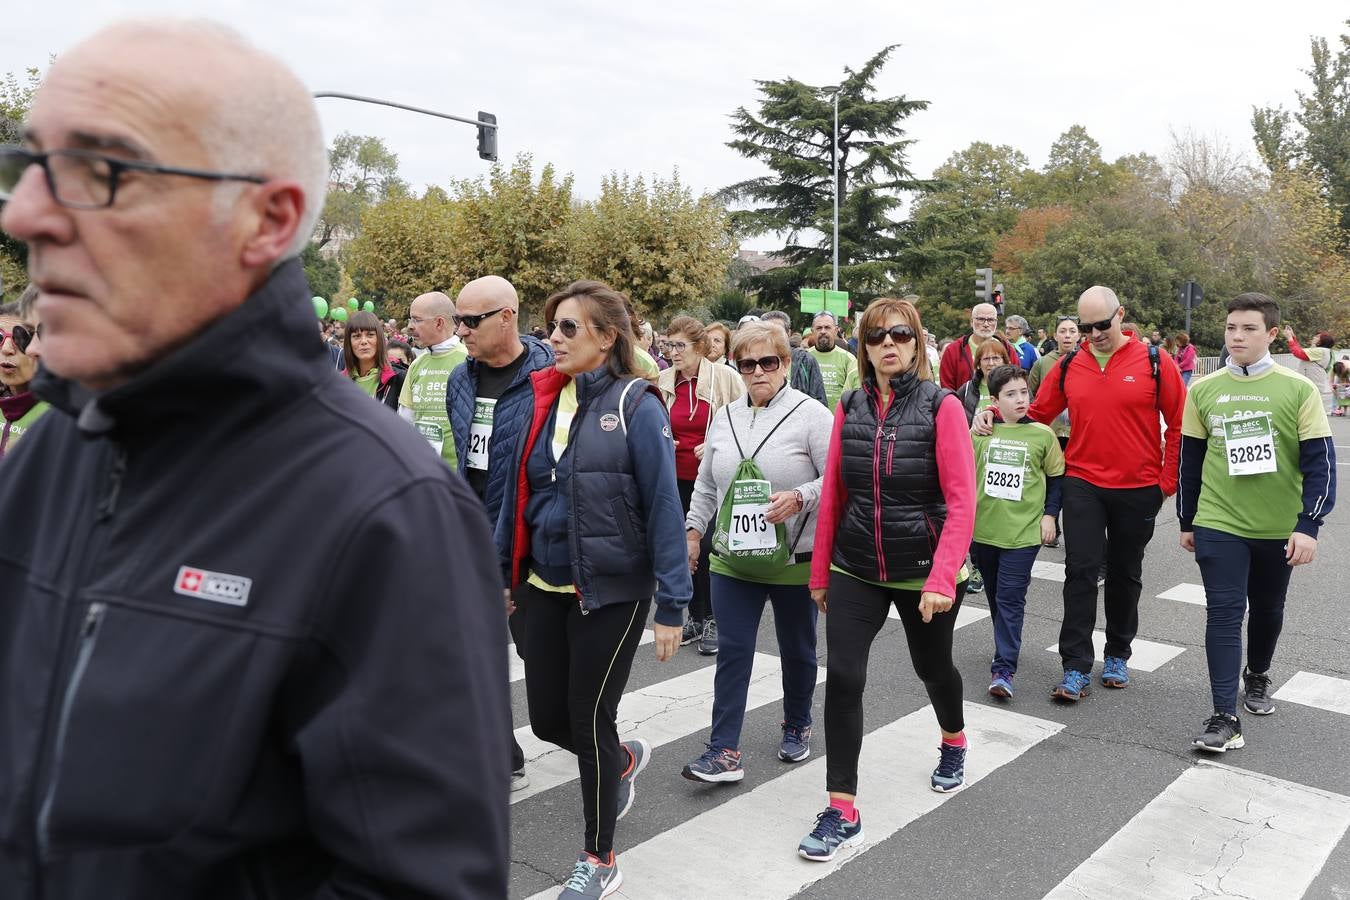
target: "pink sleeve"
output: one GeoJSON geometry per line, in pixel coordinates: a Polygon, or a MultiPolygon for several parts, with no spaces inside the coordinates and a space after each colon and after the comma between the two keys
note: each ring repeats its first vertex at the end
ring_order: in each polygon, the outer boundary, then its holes
{"type": "Polygon", "coordinates": [[[829,445],[825,470],[823,474],[820,500],[818,509],[809,585],[809,589],[823,589],[828,587],[832,550],[839,521],[847,499],[847,493],[842,480],[841,455],[841,435],[844,418],[843,408],[841,403],[836,409],[831,438],[829,445]]]}
{"type": "Polygon", "coordinates": [[[974,460],[973,447],[962,406],[954,396],[949,396],[941,402],[936,420],[936,457],[940,484],[947,506],[947,516],[934,558],[930,574],[922,590],[937,593],[949,598],[955,597],[956,576],[965,560],[972,538],[976,505],[974,460]]]}

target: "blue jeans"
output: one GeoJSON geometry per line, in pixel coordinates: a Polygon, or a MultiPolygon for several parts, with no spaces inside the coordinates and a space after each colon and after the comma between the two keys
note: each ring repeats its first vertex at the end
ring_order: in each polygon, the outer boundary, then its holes
{"type": "Polygon", "coordinates": [[[1242,664],[1242,620],[1249,605],[1247,666],[1252,672],[1264,673],[1269,669],[1282,628],[1284,606],[1292,570],[1285,558],[1286,541],[1248,539],[1218,530],[1195,526],[1195,559],[1200,568],[1206,595],[1207,621],[1205,641],[1214,711],[1236,715],[1239,680],[1242,664]]]}
{"type": "Polygon", "coordinates": [[[1040,549],[1039,545],[1014,549],[1005,549],[975,542],[972,546],[972,554],[983,578],[992,618],[995,647],[991,668],[992,672],[1005,671],[1016,674],[1021,643],[1027,592],[1031,576],[1031,570],[1040,549]]]}
{"type": "Polygon", "coordinates": [[[804,727],[811,725],[811,707],[816,679],[816,628],[817,610],[806,585],[767,585],[714,573],[710,576],[713,613],[718,625],[719,649],[716,662],[712,724],[710,743],[714,749],[738,749],[745,711],[759,625],[766,599],[772,603],[782,671],[784,722],[789,725],[804,727]]]}

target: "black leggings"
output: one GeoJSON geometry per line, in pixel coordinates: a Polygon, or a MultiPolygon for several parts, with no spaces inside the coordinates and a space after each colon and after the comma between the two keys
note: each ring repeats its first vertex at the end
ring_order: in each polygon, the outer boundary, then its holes
{"type": "Polygon", "coordinates": [[[887,610],[893,603],[902,622],[915,673],[924,684],[942,730],[951,734],[963,731],[962,679],[952,660],[953,635],[958,611],[966,590],[964,581],[956,586],[954,606],[948,611],[934,614],[930,623],[924,623],[918,610],[921,591],[881,588],[839,572],[831,572],[827,601],[826,630],[828,662],[824,713],[826,745],[827,791],[857,794],[857,771],[863,736],[863,695],[871,646],[887,617],[887,610]]]}
{"type": "MultiPolygon", "coordinates": [[[[693,574],[693,593],[688,608],[688,621],[699,622],[713,616],[711,600],[709,560],[712,542],[712,537],[716,524],[715,516],[704,530],[700,548],[700,556],[697,570],[693,574]]],[[[695,480],[676,480],[684,513],[687,516],[691,502],[695,480]]]]}
{"type": "Polygon", "coordinates": [[[540,738],[577,755],[586,826],[584,850],[604,858],[613,848],[619,778],[628,763],[628,755],[619,743],[616,724],[617,710],[649,612],[651,598],[605,606],[582,615],[576,595],[544,591],[527,584],[519,588],[529,609],[527,620],[526,688],[532,732],[540,738]]]}

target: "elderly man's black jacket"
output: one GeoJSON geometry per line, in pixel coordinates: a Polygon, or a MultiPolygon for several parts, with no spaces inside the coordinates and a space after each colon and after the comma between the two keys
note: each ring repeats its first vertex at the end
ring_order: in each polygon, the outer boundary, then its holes
{"type": "MultiPolygon", "coordinates": [[[[474,495],[397,416],[336,375],[317,336],[302,267],[292,260],[239,308],[122,386],[94,398],[49,377],[39,390],[57,406],[0,465],[0,894],[5,900],[503,897],[507,889],[510,720],[500,577],[485,517],[474,495]]],[[[170,298],[145,298],[167,316],[177,315],[170,298]]]]}

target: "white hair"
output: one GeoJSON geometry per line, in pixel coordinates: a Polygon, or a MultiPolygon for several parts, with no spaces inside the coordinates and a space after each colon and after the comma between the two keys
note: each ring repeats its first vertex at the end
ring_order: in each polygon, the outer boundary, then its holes
{"type": "MultiPolygon", "coordinates": [[[[234,28],[210,19],[165,17],[124,20],[99,33],[160,37],[193,42],[235,53],[247,62],[247,77],[222,85],[200,126],[199,136],[213,165],[217,170],[299,182],[305,199],[301,219],[292,242],[277,264],[299,256],[311,238],[327,193],[329,166],[321,123],[310,91],[281,59],[259,48],[234,28]]],[[[225,182],[217,188],[216,203],[223,215],[242,190],[242,184],[225,182]]]]}

